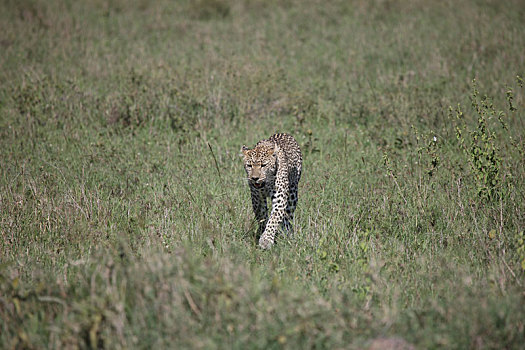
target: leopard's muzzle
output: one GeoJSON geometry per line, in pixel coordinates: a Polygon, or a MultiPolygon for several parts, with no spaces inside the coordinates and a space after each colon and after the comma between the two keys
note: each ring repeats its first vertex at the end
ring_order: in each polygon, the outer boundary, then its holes
{"type": "Polygon", "coordinates": [[[264,187],[265,183],[261,181],[251,181],[251,183],[255,188],[260,189],[264,187]]]}

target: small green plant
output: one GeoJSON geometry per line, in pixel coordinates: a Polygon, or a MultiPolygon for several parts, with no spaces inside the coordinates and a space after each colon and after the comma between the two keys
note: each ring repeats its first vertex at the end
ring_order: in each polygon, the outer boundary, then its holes
{"type": "Polygon", "coordinates": [[[416,127],[413,124],[411,127],[416,138],[417,145],[418,163],[423,167],[423,162],[427,163],[425,171],[428,176],[432,177],[436,171],[441,161],[439,154],[438,138],[434,131],[430,131],[427,136],[421,135],[416,127]],[[425,161],[422,159],[427,158],[425,161]]]}
{"type": "Polygon", "coordinates": [[[477,81],[473,80],[470,98],[473,109],[477,117],[477,123],[472,129],[467,126],[464,113],[459,104],[454,110],[450,107],[451,115],[455,112],[455,116],[458,123],[456,126],[456,136],[460,143],[461,148],[467,157],[474,177],[478,195],[482,198],[488,200],[500,198],[502,181],[501,176],[501,164],[502,160],[499,149],[496,142],[496,133],[491,129],[490,121],[497,117],[503,127],[506,128],[503,120],[504,112],[497,112],[491,99],[487,95],[480,97],[476,82],[477,81]]]}
{"type": "MultiPolygon", "coordinates": [[[[512,116],[518,109],[514,102],[514,91],[511,87],[507,86],[506,89],[506,98],[508,105],[509,112],[512,116]]],[[[523,143],[520,147],[520,143],[514,139],[509,132],[509,139],[512,146],[517,150],[523,160],[525,157],[525,147],[523,147],[523,143]]],[[[506,115],[501,111],[498,115],[498,119],[505,130],[508,130],[508,125],[502,118],[506,115]]],[[[516,81],[517,85],[522,89],[524,84],[523,79],[520,75],[516,75],[516,81]]]]}

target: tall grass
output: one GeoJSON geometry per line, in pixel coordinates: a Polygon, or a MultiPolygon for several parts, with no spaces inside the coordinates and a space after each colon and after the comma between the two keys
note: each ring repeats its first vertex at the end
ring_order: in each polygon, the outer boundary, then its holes
{"type": "Polygon", "coordinates": [[[383,348],[400,344],[406,348],[521,348],[525,342],[524,145],[524,90],[525,7],[522,2],[332,1],[141,1],[81,2],[28,0],[1,2],[0,9],[0,339],[1,348],[383,348]],[[304,165],[293,237],[281,237],[269,252],[256,248],[254,221],[239,152],[241,144],[253,144],[277,131],[294,134],[303,149],[304,165]]]}

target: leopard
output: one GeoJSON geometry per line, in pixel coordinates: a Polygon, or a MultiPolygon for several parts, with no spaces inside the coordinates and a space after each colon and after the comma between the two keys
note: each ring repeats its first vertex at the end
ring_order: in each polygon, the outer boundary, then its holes
{"type": "Polygon", "coordinates": [[[286,233],[293,233],[292,222],[298,199],[298,186],[302,169],[302,154],[299,145],[293,136],[285,133],[276,133],[268,138],[260,141],[251,150],[243,144],[241,151],[250,191],[253,210],[255,218],[258,223],[257,237],[259,247],[265,250],[270,248],[275,242],[276,235],[280,229],[286,233]],[[271,198],[271,210],[268,218],[267,198],[271,198]]]}

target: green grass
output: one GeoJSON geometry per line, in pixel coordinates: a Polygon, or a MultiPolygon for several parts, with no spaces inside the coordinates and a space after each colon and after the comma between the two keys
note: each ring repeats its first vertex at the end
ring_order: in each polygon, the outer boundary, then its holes
{"type": "Polygon", "coordinates": [[[4,1],[0,4],[0,348],[262,348],[376,348],[381,340],[400,341],[419,349],[520,349],[525,343],[525,198],[524,89],[516,77],[525,75],[525,7],[523,1],[316,1],[210,0],[188,1],[4,1]],[[280,237],[270,252],[257,249],[253,216],[239,151],[242,144],[251,145],[277,131],[294,135],[303,149],[304,165],[293,237],[280,237]]]}

